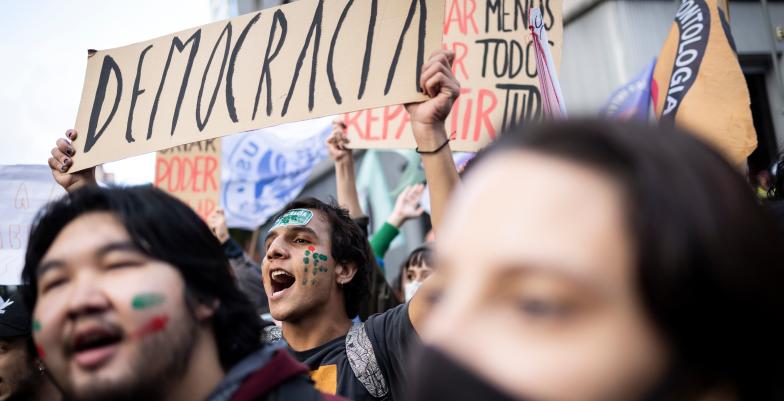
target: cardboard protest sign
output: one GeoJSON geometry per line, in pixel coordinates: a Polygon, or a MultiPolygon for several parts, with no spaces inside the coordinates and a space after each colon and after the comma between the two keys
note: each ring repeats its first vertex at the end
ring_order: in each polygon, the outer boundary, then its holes
{"type": "Polygon", "coordinates": [[[739,64],[724,7],[719,7],[716,0],[681,0],[672,29],[660,55],[654,74],[653,98],[657,115],[663,124],[676,125],[692,130],[704,140],[716,146],[732,163],[741,165],[757,146],[756,135],[750,108],[750,98],[745,79],[739,64]]]}
{"type": "Polygon", "coordinates": [[[21,276],[28,239],[32,223],[38,211],[47,203],[65,195],[65,191],[54,181],[49,166],[40,165],[12,165],[10,166],[0,166],[0,285],[17,285],[21,283],[21,276]]]}
{"type": "Polygon", "coordinates": [[[210,139],[203,141],[179,146],[157,152],[156,161],[155,186],[188,204],[202,219],[206,219],[219,205],[221,170],[221,139],[210,139]]]}
{"type": "MultiPolygon", "coordinates": [[[[443,27],[444,41],[443,47],[454,52],[453,72],[461,85],[461,94],[447,120],[447,131],[452,137],[451,150],[476,151],[512,126],[530,121],[538,121],[542,116],[542,98],[539,84],[535,53],[529,23],[529,8],[540,8],[556,68],[560,67],[563,36],[562,0],[446,0],[445,18],[443,27]]],[[[404,105],[398,105],[344,114],[351,146],[355,148],[416,148],[404,105]]]]}
{"type": "Polygon", "coordinates": [[[194,28],[152,40],[114,49],[90,52],[83,91],[75,128],[80,132],[73,170],[77,171],[105,162],[243,131],[362,109],[422,100],[427,98],[418,91],[420,68],[428,55],[441,46],[444,0],[300,0],[290,4],[194,28]]]}

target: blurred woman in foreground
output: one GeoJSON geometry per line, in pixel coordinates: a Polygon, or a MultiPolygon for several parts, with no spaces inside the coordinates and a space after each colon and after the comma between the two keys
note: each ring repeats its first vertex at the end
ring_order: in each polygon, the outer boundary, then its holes
{"type": "Polygon", "coordinates": [[[464,187],[455,196],[437,244],[437,273],[422,292],[435,301],[421,335],[426,348],[417,354],[412,399],[572,401],[703,400],[782,400],[783,364],[784,274],[780,244],[769,220],[741,176],[714,151],[689,135],[658,128],[578,120],[505,135],[480,159],[466,178],[464,187]]]}

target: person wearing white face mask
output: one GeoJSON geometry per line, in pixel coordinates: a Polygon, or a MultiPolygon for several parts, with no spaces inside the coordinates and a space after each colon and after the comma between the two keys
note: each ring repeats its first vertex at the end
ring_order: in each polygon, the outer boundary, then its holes
{"type": "Polygon", "coordinates": [[[429,245],[425,244],[413,250],[401,266],[400,271],[396,285],[398,292],[398,296],[402,301],[407,302],[411,300],[422,284],[433,272],[432,255],[432,250],[429,245]]]}

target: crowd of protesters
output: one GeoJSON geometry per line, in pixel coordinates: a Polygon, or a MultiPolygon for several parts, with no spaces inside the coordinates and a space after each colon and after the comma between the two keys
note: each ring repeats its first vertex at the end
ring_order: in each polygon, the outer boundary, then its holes
{"type": "MultiPolygon", "coordinates": [[[[404,221],[422,216],[423,184],[407,188],[398,198],[393,213],[372,236],[356,193],[354,160],[342,122],[336,121],[327,144],[337,176],[337,202],[302,198],[284,206],[262,238],[262,263],[257,266],[231,238],[220,210],[205,223],[186,205],[153,187],[107,188],[97,186],[92,169],[70,174],[76,131],[57,141],[49,162],[55,180],[70,193],[41,211],[31,231],[24,267],[22,293],[0,301],[0,400],[320,400],[524,400],[547,401],[667,400],[726,401],[784,399],[784,318],[783,238],[779,203],[759,200],[759,191],[714,150],[689,134],[666,128],[589,120],[565,121],[513,129],[480,153],[463,176],[455,168],[444,123],[461,89],[450,68],[454,54],[440,50],[423,66],[420,84],[430,100],[406,106],[427,179],[435,241],[421,244],[408,256],[391,286],[385,279],[383,258],[404,221]]],[[[765,184],[772,199],[782,195],[782,172],[765,184]]]]}

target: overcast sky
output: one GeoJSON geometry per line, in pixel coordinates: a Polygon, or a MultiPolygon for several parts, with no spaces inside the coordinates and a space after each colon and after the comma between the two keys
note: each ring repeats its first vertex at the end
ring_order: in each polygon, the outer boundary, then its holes
{"type": "MultiPolygon", "coordinates": [[[[82,88],[87,58],[87,49],[104,49],[118,47],[164,35],[213,21],[208,0],[135,0],[131,1],[109,0],[32,0],[28,1],[4,1],[0,5],[0,52],[2,59],[0,66],[0,117],[2,128],[0,135],[0,164],[45,164],[54,143],[75,121],[82,88]]],[[[152,181],[154,174],[154,153],[105,166],[107,171],[114,172],[120,181],[129,184],[152,181]]]]}

